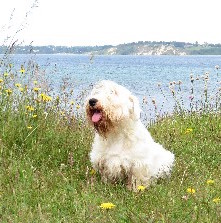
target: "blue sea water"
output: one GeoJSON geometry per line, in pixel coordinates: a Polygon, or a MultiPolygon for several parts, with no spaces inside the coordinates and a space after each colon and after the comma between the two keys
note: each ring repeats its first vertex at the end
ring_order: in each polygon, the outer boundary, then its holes
{"type": "MultiPolygon", "coordinates": [[[[87,89],[97,81],[107,79],[112,80],[126,87],[139,98],[141,103],[145,96],[150,109],[152,105],[150,101],[154,98],[158,107],[162,108],[160,112],[172,111],[174,100],[168,86],[171,81],[182,81],[181,87],[183,94],[183,99],[187,105],[191,89],[190,74],[194,74],[194,77],[203,75],[208,71],[210,76],[209,81],[213,89],[221,79],[217,80],[217,71],[214,66],[219,65],[221,68],[221,56],[95,56],[92,58],[86,55],[49,54],[51,55],[14,55],[12,59],[13,63],[17,66],[28,64],[28,60],[34,60],[40,67],[40,68],[45,70],[46,75],[51,83],[56,89],[61,82],[63,77],[69,76],[74,85],[76,91],[87,89]],[[161,90],[158,86],[158,83],[161,83],[161,90]]],[[[194,81],[195,89],[203,88],[204,84],[203,79],[198,81],[194,81]]],[[[219,76],[221,75],[219,71],[219,76]]]]}

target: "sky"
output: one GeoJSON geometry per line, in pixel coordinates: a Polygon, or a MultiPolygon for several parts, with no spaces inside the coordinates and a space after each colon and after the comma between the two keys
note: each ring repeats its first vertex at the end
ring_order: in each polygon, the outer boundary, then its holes
{"type": "Polygon", "coordinates": [[[8,0],[1,4],[0,17],[0,45],[11,39],[7,39],[8,35],[14,40],[22,41],[24,45],[33,44],[31,45],[82,46],[109,45],[115,45],[125,43],[143,41],[170,41],[197,42],[202,43],[206,42],[211,43],[221,43],[221,29],[220,18],[221,0],[38,0],[37,7],[32,7],[34,0],[8,0]],[[13,16],[10,15],[14,10],[13,16]]]}

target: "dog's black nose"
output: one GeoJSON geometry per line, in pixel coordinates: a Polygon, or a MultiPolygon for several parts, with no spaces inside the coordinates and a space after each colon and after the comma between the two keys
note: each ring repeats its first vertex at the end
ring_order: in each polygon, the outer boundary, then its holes
{"type": "Polygon", "coordinates": [[[89,105],[93,107],[94,105],[95,107],[95,103],[96,104],[98,100],[94,98],[91,98],[89,101],[89,105]]]}

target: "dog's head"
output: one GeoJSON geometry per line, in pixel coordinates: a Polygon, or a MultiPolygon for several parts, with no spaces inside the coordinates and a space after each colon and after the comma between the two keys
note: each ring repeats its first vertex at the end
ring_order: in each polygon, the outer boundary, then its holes
{"type": "Polygon", "coordinates": [[[129,90],[122,86],[117,84],[114,82],[105,80],[100,82],[96,84],[92,90],[91,94],[89,96],[86,100],[86,111],[87,117],[89,121],[95,128],[99,134],[104,136],[112,129],[117,127],[119,123],[126,122],[130,119],[134,121],[138,120],[140,117],[140,111],[139,102],[137,98],[131,94],[129,90]]]}

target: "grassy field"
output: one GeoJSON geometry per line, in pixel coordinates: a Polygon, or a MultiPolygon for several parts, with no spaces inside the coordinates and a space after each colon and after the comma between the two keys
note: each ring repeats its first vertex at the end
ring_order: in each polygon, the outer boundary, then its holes
{"type": "Polygon", "coordinates": [[[82,117],[81,106],[77,101],[71,101],[72,94],[63,87],[60,95],[53,95],[36,80],[36,67],[28,68],[22,65],[20,70],[16,70],[12,64],[2,64],[4,71],[0,77],[0,199],[0,222],[102,222],[115,222],[119,223],[136,222],[221,222],[221,116],[219,112],[214,113],[205,111],[201,112],[181,113],[160,120],[151,125],[149,129],[156,141],[161,143],[169,150],[175,153],[176,163],[170,179],[162,180],[155,185],[143,191],[136,193],[127,190],[124,185],[117,184],[113,185],[101,183],[99,174],[92,169],[88,156],[93,138],[93,131],[87,125],[82,117]],[[114,204],[114,208],[102,209],[100,204],[110,202],[114,204]]]}

